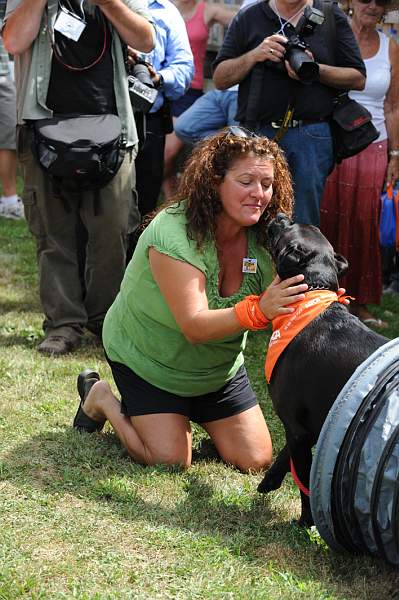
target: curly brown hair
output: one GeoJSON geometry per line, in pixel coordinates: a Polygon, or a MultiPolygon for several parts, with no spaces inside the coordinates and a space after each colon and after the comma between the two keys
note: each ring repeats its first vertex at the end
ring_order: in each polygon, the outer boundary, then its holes
{"type": "Polygon", "coordinates": [[[195,147],[188,159],[183,170],[176,195],[165,206],[178,203],[186,215],[188,236],[197,242],[199,249],[205,240],[215,239],[217,216],[222,210],[222,205],[218,194],[219,187],[229,169],[236,160],[244,158],[250,154],[262,157],[273,162],[274,168],[273,195],[270,203],[256,225],[251,226],[256,229],[258,242],[263,246],[267,244],[266,228],[267,224],[279,211],[291,217],[293,202],[293,192],[290,174],[287,163],[282,152],[276,143],[265,137],[256,136],[239,127],[232,127],[223,129],[213,136],[206,138],[195,147]]]}

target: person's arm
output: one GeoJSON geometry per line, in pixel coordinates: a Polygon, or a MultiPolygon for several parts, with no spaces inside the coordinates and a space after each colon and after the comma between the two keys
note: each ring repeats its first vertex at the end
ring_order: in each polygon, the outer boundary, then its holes
{"type": "Polygon", "coordinates": [[[319,64],[320,82],[330,87],[336,88],[338,89],[363,90],[365,86],[366,78],[359,70],[349,67],[341,67],[319,64]]]}
{"type": "Polygon", "coordinates": [[[226,8],[221,4],[210,3],[206,3],[204,13],[204,17],[205,23],[208,28],[216,23],[220,24],[224,26],[228,26],[236,13],[226,8]]]}
{"type": "MultiPolygon", "coordinates": [[[[330,87],[338,89],[349,90],[347,89],[356,90],[363,90],[365,85],[366,79],[364,75],[359,71],[357,69],[345,67],[337,67],[318,63],[319,69],[320,82],[330,87]]],[[[300,80],[296,73],[289,65],[288,61],[285,61],[285,66],[289,77],[298,81],[300,80]]]]}
{"type": "Polygon", "coordinates": [[[158,69],[158,73],[162,75],[163,83],[163,93],[168,99],[175,100],[182,96],[189,87],[194,74],[194,64],[193,57],[184,21],[176,8],[173,20],[169,28],[165,52],[165,57],[162,66],[158,69]]]}
{"type": "Polygon", "coordinates": [[[13,11],[7,15],[2,34],[5,48],[11,55],[18,55],[24,53],[31,45],[38,35],[43,13],[48,0],[22,0],[20,4],[13,11]]]}
{"type": "MultiPolygon", "coordinates": [[[[391,67],[391,77],[390,86],[386,96],[384,107],[385,117],[389,146],[389,151],[394,151],[399,152],[399,46],[391,37],[389,45],[389,52],[391,67]]],[[[387,181],[393,184],[399,180],[399,155],[389,155],[389,160],[387,172],[387,181]]]]}
{"type": "MultiPolygon", "coordinates": [[[[206,279],[204,273],[190,264],[170,257],[150,247],[149,257],[152,274],[177,324],[189,343],[196,344],[224,338],[244,330],[237,318],[234,307],[222,309],[209,309],[206,293],[206,279]]],[[[303,298],[303,293],[307,288],[306,284],[298,285],[304,278],[300,275],[281,282],[277,277],[263,294],[260,301],[260,307],[266,318],[270,320],[278,314],[291,313],[294,309],[287,306],[303,298]]]]}
{"type": "Polygon", "coordinates": [[[277,63],[283,59],[285,52],[285,46],[286,38],[278,34],[274,34],[265,38],[257,47],[238,57],[224,60],[216,66],[213,76],[214,83],[217,89],[225,89],[242,81],[258,62],[263,62],[267,60],[277,63]]]}
{"type": "Polygon", "coordinates": [[[149,52],[154,48],[155,42],[155,35],[154,28],[148,20],[130,8],[121,0],[90,0],[92,4],[97,5],[118,32],[123,41],[142,52],[149,52]]]}

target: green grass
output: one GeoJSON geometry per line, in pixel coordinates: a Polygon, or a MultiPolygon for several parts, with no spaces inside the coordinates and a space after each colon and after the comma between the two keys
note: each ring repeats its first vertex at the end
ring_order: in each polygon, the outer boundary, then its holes
{"type": "MultiPolygon", "coordinates": [[[[111,377],[100,349],[90,336],[75,354],[58,360],[40,356],[34,348],[41,337],[42,316],[38,297],[34,244],[23,222],[0,221],[0,600],[31,599],[200,599],[219,600],[243,599],[287,600],[301,598],[313,600],[390,599],[399,588],[399,578],[387,566],[374,559],[334,555],[316,534],[294,528],[289,521],[299,513],[298,494],[289,476],[280,490],[263,498],[255,490],[261,476],[245,475],[214,460],[197,460],[187,472],[161,467],[141,467],[128,458],[109,429],[105,434],[79,434],[70,427],[77,406],[76,375],[86,365],[98,369],[103,377],[111,377]]],[[[247,355],[248,370],[271,430],[276,452],[283,444],[282,429],[269,404],[263,374],[266,335],[251,335],[247,355]]],[[[399,301],[384,297],[383,306],[372,311],[390,322],[389,336],[399,334],[399,301]]],[[[198,448],[205,435],[196,427],[193,441],[198,448]]]]}

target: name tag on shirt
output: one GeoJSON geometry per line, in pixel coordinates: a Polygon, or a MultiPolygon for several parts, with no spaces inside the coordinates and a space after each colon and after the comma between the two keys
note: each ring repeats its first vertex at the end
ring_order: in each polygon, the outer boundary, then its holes
{"type": "Polygon", "coordinates": [[[62,7],[60,7],[61,9],[57,17],[54,27],[54,29],[66,37],[74,41],[78,41],[80,37],[86,26],[85,21],[75,14],[71,13],[62,7]]]}
{"type": "Polygon", "coordinates": [[[242,272],[244,273],[248,273],[255,274],[257,271],[257,259],[245,257],[246,258],[243,258],[242,268],[242,272]]]}

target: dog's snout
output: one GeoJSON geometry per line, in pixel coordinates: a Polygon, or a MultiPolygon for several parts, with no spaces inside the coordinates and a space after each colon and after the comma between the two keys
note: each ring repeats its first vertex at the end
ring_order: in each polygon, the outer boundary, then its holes
{"type": "Polygon", "coordinates": [[[291,220],[283,213],[278,213],[275,218],[270,221],[268,228],[268,233],[269,237],[277,234],[291,225],[291,220]]]}
{"type": "Polygon", "coordinates": [[[291,222],[289,218],[283,213],[278,213],[276,216],[276,222],[280,224],[280,225],[284,225],[288,226],[291,222]]]}

